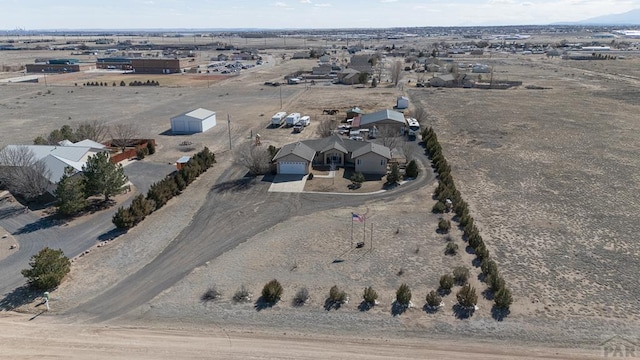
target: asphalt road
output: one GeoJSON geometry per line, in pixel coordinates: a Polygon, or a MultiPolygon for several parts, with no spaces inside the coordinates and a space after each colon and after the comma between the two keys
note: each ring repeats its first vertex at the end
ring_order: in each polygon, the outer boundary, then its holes
{"type": "Polygon", "coordinates": [[[394,190],[368,196],[358,196],[292,193],[271,193],[267,191],[270,183],[255,179],[251,180],[241,178],[246,171],[243,167],[234,166],[224,172],[208,195],[205,203],[177,238],[173,240],[161,254],[141,269],[123,279],[109,289],[68,312],[68,314],[79,314],[88,315],[91,323],[109,320],[121,316],[151,300],[163,291],[169,288],[187,275],[194,269],[232,249],[253,236],[260,233],[293,216],[308,215],[318,211],[349,206],[357,206],[370,200],[383,200],[416,190],[435,180],[426,157],[418,156],[428,171],[422,172],[419,178],[394,190]]]}
{"type": "MultiPolygon", "coordinates": [[[[25,279],[21,274],[21,270],[27,268],[29,259],[43,248],[47,246],[54,249],[62,249],[66,256],[70,258],[77,256],[100,241],[108,239],[115,228],[111,221],[115,208],[96,215],[89,221],[85,221],[73,226],[66,225],[62,222],[41,217],[34,213],[30,212],[25,213],[21,204],[2,202],[0,206],[0,225],[15,237],[20,245],[17,251],[4,259],[0,261],[0,293],[3,297],[0,301],[0,308],[11,305],[11,292],[25,284],[25,279]]],[[[175,169],[174,166],[144,162],[134,162],[125,167],[125,172],[138,190],[146,191],[152,183],[161,179],[175,169]]],[[[122,205],[128,205],[130,199],[122,205]]]]}

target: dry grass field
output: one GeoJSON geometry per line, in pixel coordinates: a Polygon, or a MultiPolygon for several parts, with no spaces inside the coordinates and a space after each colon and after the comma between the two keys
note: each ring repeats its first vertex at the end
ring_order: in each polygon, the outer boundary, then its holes
{"type": "MultiPolygon", "coordinates": [[[[108,123],[136,122],[143,137],[154,137],[159,145],[158,153],[144,161],[170,162],[205,145],[216,153],[220,163],[183,195],[108,246],[75,261],[70,278],[55,294],[57,311],[68,310],[144,266],[165,248],[197,211],[216,178],[233,163],[233,152],[228,152],[228,129],[235,148],[259,132],[265,145],[280,146],[299,139],[314,138],[319,121],[341,118],[322,115],[322,109],[358,106],[366,112],[393,107],[397,95],[408,94],[414,106],[420,103],[430,115],[426,124],[435,128],[456,182],[516,301],[504,322],[492,319],[491,302],[479,295],[478,309],[470,319],[458,319],[453,308],[457,286],[444,300],[444,308],[432,315],[422,309],[427,291],[437,288],[439,276],[458,266],[469,266],[478,294],[485,288],[456,227],[449,235],[462,249],[456,256],[444,256],[445,236],[435,232],[439,216],[430,213],[434,184],[387,201],[368,201],[354,208],[346,207],[290,218],[202,266],[146,304],[132,310],[121,321],[131,325],[196,324],[256,333],[289,332],[308,334],[320,333],[357,338],[473,338],[492,343],[552,344],[596,350],[600,341],[611,334],[637,336],[640,261],[634,241],[640,227],[637,222],[639,177],[638,58],[598,62],[571,62],[540,57],[501,54],[490,57],[462,59],[470,63],[481,61],[494,66],[495,77],[543,87],[547,90],[527,90],[524,86],[507,90],[413,88],[416,73],[407,74],[402,87],[362,88],[330,85],[266,87],[262,84],[314,64],[313,60],[281,61],[274,55],[269,66],[259,67],[235,77],[208,79],[193,74],[145,77],[159,80],[161,87],[76,87],[86,81],[118,81],[132,76],[97,73],[48,76],[49,86],[41,84],[0,84],[0,144],[25,143],[64,124],[74,125],[84,120],[102,120],[108,123]],[[218,126],[206,133],[190,136],[167,136],[170,116],[201,106],[218,112],[218,126]],[[272,308],[257,310],[254,303],[235,304],[230,297],[242,284],[257,298],[264,283],[276,277],[285,287],[282,301],[272,308]],[[299,135],[286,128],[268,129],[269,117],[282,107],[286,111],[311,115],[313,124],[299,135]],[[400,316],[392,316],[391,304],[400,283],[411,285],[414,306],[400,316]],[[333,284],[347,291],[351,301],[336,310],[324,310],[325,300],[333,284]],[[378,291],[380,304],[367,312],[359,309],[362,289],[371,285],[378,291]],[[351,211],[367,215],[366,227],[356,222],[353,241],[366,240],[364,249],[351,248],[351,211]],[[299,309],[290,302],[300,287],[308,287],[311,301],[299,309]],[[203,304],[199,297],[214,284],[222,293],[222,300],[203,304]],[[227,128],[226,114],[231,115],[231,129],[227,128]]],[[[308,185],[307,190],[330,189],[328,184],[308,185]]]]}
{"type": "Polygon", "coordinates": [[[548,90],[528,90],[521,88],[503,91],[484,91],[459,89],[410,91],[411,98],[422,103],[430,114],[430,122],[438,134],[461,192],[470,204],[482,234],[514,289],[522,315],[554,319],[567,317],[613,319],[630,322],[640,319],[637,302],[640,295],[637,276],[640,270],[635,235],[639,229],[635,216],[638,211],[638,134],[637,114],[640,109],[637,93],[638,78],[636,72],[638,59],[610,62],[566,62],[542,60],[503,66],[509,73],[529,83],[552,88],[548,90]]]}

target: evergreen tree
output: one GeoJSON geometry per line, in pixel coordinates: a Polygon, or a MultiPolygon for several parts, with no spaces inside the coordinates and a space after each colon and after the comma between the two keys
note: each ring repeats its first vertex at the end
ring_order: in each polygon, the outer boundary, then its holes
{"type": "Polygon", "coordinates": [[[407,177],[416,178],[418,175],[419,171],[417,163],[415,160],[411,160],[407,165],[407,167],[405,171],[407,177]]]}
{"type": "Polygon", "coordinates": [[[124,185],[128,180],[121,164],[115,164],[110,162],[106,152],[101,152],[89,158],[83,168],[83,172],[86,178],[86,196],[103,195],[106,202],[110,197],[119,193],[124,185]]]}
{"type": "Polygon", "coordinates": [[[500,290],[496,292],[494,296],[495,306],[498,308],[504,309],[508,309],[510,305],[511,305],[513,301],[511,293],[509,289],[503,286],[500,290]]]}
{"type": "Polygon", "coordinates": [[[391,165],[391,167],[390,171],[387,175],[387,183],[392,185],[398,183],[401,179],[398,165],[395,163],[391,165]]]}
{"type": "Polygon", "coordinates": [[[378,295],[376,291],[371,287],[369,287],[364,289],[363,296],[364,301],[369,304],[373,305],[377,299],[378,295]]]}
{"type": "Polygon", "coordinates": [[[456,295],[456,299],[461,306],[468,308],[477,305],[477,297],[476,290],[469,284],[465,284],[459,291],[456,295]]]}
{"type": "Polygon", "coordinates": [[[283,288],[279,282],[275,279],[267,283],[263,288],[262,293],[262,297],[265,302],[269,304],[274,304],[280,300],[283,290],[283,288]]]}
{"type": "Polygon", "coordinates": [[[76,175],[74,169],[70,167],[67,167],[55,190],[55,195],[59,200],[58,211],[60,214],[67,215],[75,214],[86,207],[87,203],[85,196],[85,180],[84,176],[80,174],[76,175]]]}
{"type": "Polygon", "coordinates": [[[396,299],[397,303],[404,306],[408,306],[412,296],[409,286],[405,284],[401,284],[396,293],[396,299]]]}
{"type": "Polygon", "coordinates": [[[64,277],[70,270],[71,263],[61,250],[54,250],[46,247],[37,254],[32,256],[29,264],[31,268],[22,270],[22,275],[26,277],[30,285],[38,289],[45,290],[55,289],[61,282],[64,277]]]}

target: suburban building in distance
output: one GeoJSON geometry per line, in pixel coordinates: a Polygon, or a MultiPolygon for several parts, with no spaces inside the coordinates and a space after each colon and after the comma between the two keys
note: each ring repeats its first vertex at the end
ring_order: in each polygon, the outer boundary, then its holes
{"type": "Polygon", "coordinates": [[[32,64],[26,64],[25,66],[27,73],[59,73],[76,72],[94,69],[97,66],[93,63],[82,63],[76,59],[51,59],[43,61],[36,60],[36,62],[32,64]]]}

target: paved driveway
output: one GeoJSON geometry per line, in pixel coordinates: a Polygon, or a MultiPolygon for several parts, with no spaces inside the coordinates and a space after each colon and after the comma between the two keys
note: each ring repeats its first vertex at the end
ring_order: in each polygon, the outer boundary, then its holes
{"type": "Polygon", "coordinates": [[[274,176],[272,183],[268,191],[271,192],[278,192],[299,193],[303,191],[308,175],[291,175],[279,174],[274,176]]]}
{"type": "Polygon", "coordinates": [[[130,181],[134,184],[139,192],[145,194],[153,183],[163,179],[167,175],[176,170],[175,165],[164,164],[142,161],[133,161],[124,167],[124,173],[128,176],[130,181]]]}

